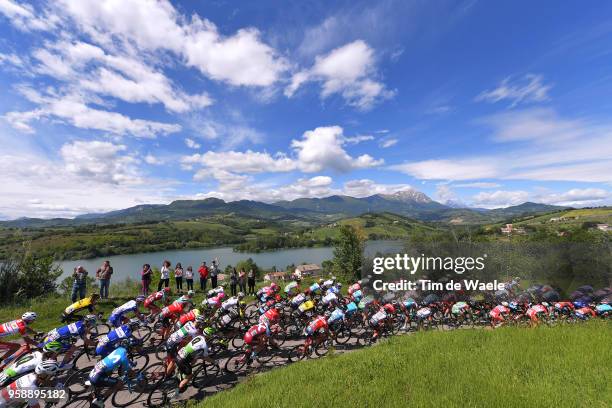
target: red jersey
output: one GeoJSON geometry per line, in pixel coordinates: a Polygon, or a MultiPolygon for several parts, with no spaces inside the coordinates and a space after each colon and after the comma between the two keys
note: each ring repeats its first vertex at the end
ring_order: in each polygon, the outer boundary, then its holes
{"type": "Polygon", "coordinates": [[[164,297],[164,292],[165,291],[161,290],[150,295],[146,298],[143,304],[145,308],[149,308],[150,306],[154,306],[154,302],[158,301],[164,297]]]}
{"type": "Polygon", "coordinates": [[[267,332],[267,328],[266,326],[262,324],[257,324],[259,325],[252,326],[246,333],[243,338],[244,342],[248,345],[252,344],[253,340],[267,332]]]}
{"type": "Polygon", "coordinates": [[[5,323],[0,326],[0,337],[9,336],[18,333],[22,335],[26,333],[27,324],[21,319],[17,319],[10,322],[5,323]]]}
{"type": "Polygon", "coordinates": [[[181,302],[174,302],[168,306],[163,308],[161,312],[161,316],[164,317],[178,316],[182,313],[185,307],[185,304],[181,302]]]}
{"type": "Polygon", "coordinates": [[[310,323],[308,327],[312,333],[313,333],[320,329],[327,328],[328,326],[327,320],[322,316],[318,316],[316,319],[311,322],[310,323]]]}
{"type": "Polygon", "coordinates": [[[180,316],[179,321],[179,322],[181,326],[187,323],[188,322],[193,321],[197,318],[196,317],[200,315],[200,311],[198,309],[194,309],[194,310],[180,316]]]}

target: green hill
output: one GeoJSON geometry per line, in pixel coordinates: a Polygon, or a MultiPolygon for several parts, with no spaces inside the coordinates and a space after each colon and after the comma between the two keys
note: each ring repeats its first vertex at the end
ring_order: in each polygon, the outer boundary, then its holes
{"type": "Polygon", "coordinates": [[[473,407],[609,407],[612,400],[611,374],[612,358],[608,345],[612,330],[612,323],[600,321],[568,326],[542,327],[537,329],[507,328],[495,330],[461,330],[450,332],[425,332],[393,338],[389,342],[342,355],[298,363],[249,378],[231,390],[218,393],[196,405],[203,407],[288,407],[473,407]]]}

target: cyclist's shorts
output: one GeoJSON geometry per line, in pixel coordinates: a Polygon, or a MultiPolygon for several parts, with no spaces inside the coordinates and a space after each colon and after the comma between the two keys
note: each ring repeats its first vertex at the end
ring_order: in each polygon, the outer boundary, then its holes
{"type": "Polygon", "coordinates": [[[92,380],[92,377],[89,377],[89,382],[96,387],[112,387],[116,385],[119,381],[119,379],[117,378],[111,377],[108,375],[101,375],[96,378],[92,380]]]}
{"type": "Polygon", "coordinates": [[[111,315],[109,318],[109,322],[112,326],[116,328],[122,325],[123,316],[121,315],[111,315]]]}
{"type": "Polygon", "coordinates": [[[101,357],[105,357],[113,351],[114,351],[114,349],[111,344],[107,344],[103,345],[97,346],[95,351],[96,355],[100,356],[101,357]]]}
{"type": "Polygon", "coordinates": [[[184,375],[191,375],[192,373],[192,369],[191,365],[187,362],[181,359],[176,359],[175,361],[178,368],[180,372],[184,375]]]}

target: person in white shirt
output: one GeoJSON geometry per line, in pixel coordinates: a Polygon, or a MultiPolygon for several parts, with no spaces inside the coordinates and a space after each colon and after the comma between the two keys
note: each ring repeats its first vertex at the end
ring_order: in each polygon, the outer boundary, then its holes
{"type": "Polygon", "coordinates": [[[158,291],[162,290],[162,286],[165,287],[169,287],[169,283],[170,271],[171,264],[169,260],[165,260],[160,270],[161,275],[160,276],[160,280],[158,286],[158,291]]]}

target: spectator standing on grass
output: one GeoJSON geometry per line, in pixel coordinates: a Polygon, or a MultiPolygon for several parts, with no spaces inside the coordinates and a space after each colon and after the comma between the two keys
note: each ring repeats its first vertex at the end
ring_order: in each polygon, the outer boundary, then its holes
{"type": "Polygon", "coordinates": [[[100,299],[107,299],[109,294],[110,279],[114,269],[110,265],[110,261],[105,260],[101,266],[101,267],[97,269],[96,273],[96,277],[99,281],[100,285],[100,299]]]}
{"type": "Polygon", "coordinates": [[[178,263],[177,263],[174,271],[174,275],[177,289],[177,292],[182,293],[183,287],[182,282],[183,284],[183,277],[184,271],[182,266],[180,262],[178,263]]]}
{"type": "Polygon", "coordinates": [[[238,275],[238,279],[239,291],[243,293],[246,293],[246,273],[244,269],[242,268],[239,273],[238,275]]]}
{"type": "Polygon", "coordinates": [[[208,273],[208,268],[206,264],[206,262],[202,262],[200,267],[198,270],[200,282],[200,287],[201,291],[205,291],[206,289],[207,282],[209,271],[208,273]]]}
{"type": "Polygon", "coordinates": [[[78,265],[74,270],[72,275],[74,279],[72,288],[71,299],[73,303],[86,297],[86,280],[88,273],[84,268],[85,267],[78,265]]]}
{"type": "Polygon", "coordinates": [[[193,270],[192,266],[188,266],[185,272],[185,277],[187,285],[187,290],[193,290],[193,270]]]}
{"type": "Polygon", "coordinates": [[[230,284],[231,296],[236,296],[237,294],[238,274],[236,268],[233,268],[232,272],[230,274],[230,284]]]}
{"type": "Polygon", "coordinates": [[[165,259],[160,270],[160,280],[158,286],[158,291],[162,290],[162,286],[165,287],[169,287],[169,282],[170,270],[171,262],[165,259]]]}
{"type": "Polygon", "coordinates": [[[216,260],[212,260],[212,265],[209,271],[209,273],[211,280],[211,285],[213,289],[217,287],[217,279],[219,271],[218,267],[217,262],[216,260]]]}
{"type": "Polygon", "coordinates": [[[255,296],[255,273],[253,269],[250,269],[247,276],[248,278],[248,293],[254,296],[255,296]]]}
{"type": "Polygon", "coordinates": [[[144,264],[141,271],[142,287],[142,295],[147,296],[148,296],[150,290],[150,286],[153,272],[149,264],[144,264]]]}

